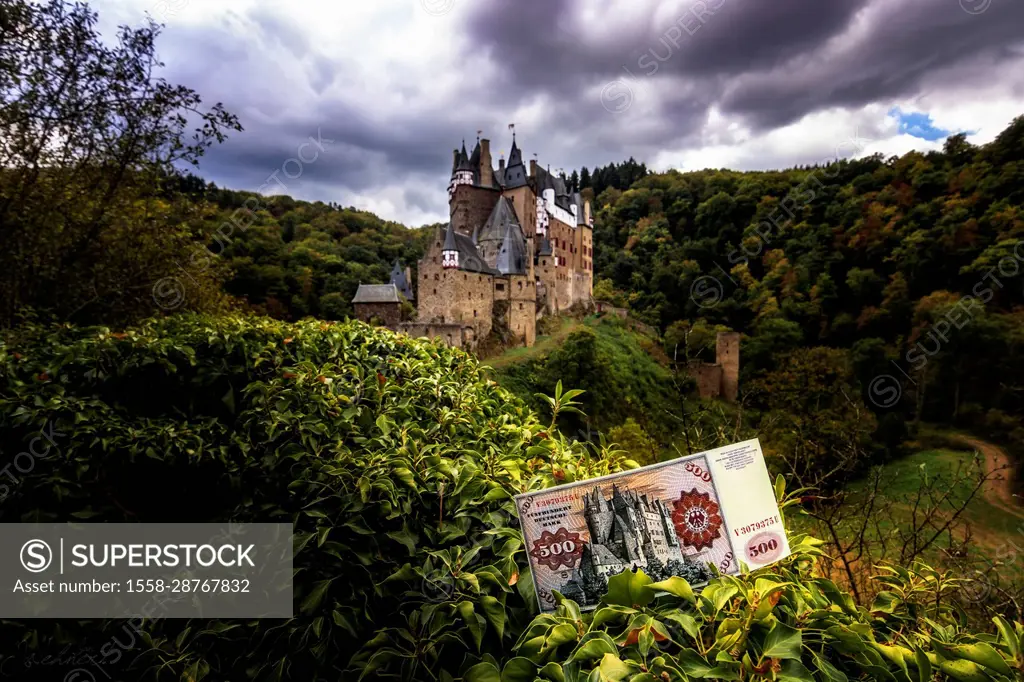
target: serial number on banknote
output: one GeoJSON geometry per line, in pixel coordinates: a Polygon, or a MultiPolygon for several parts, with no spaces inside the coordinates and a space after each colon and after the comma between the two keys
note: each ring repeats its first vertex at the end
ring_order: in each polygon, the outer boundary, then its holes
{"type": "Polygon", "coordinates": [[[779,516],[772,516],[763,520],[734,530],[735,535],[739,537],[767,527],[773,524],[779,523],[779,516]]]}

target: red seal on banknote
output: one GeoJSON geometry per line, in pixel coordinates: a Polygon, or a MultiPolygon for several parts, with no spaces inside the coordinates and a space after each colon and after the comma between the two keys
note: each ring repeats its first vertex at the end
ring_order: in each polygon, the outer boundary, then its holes
{"type": "Polygon", "coordinates": [[[783,551],[783,541],[779,534],[771,531],[760,533],[751,538],[746,544],[745,552],[749,562],[762,565],[777,560],[783,551]]]}
{"type": "Polygon", "coordinates": [[[695,487],[689,492],[683,492],[678,500],[674,501],[674,509],[672,516],[677,535],[684,544],[698,550],[711,547],[715,539],[721,538],[720,531],[723,522],[719,506],[707,492],[699,493],[695,487]]]}
{"type": "Polygon", "coordinates": [[[535,540],[530,554],[536,559],[539,564],[546,566],[553,570],[557,570],[562,565],[568,568],[574,567],[581,556],[584,544],[578,533],[573,533],[564,528],[560,528],[554,533],[544,530],[539,539],[535,540]]]}

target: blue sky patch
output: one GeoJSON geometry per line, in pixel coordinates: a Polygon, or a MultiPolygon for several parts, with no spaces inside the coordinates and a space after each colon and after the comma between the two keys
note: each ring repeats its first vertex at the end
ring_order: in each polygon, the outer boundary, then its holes
{"type": "Polygon", "coordinates": [[[954,133],[952,131],[936,127],[933,123],[931,116],[923,113],[915,112],[904,112],[897,107],[889,111],[890,115],[895,116],[899,122],[899,133],[906,134],[925,140],[934,141],[943,139],[954,133]]]}

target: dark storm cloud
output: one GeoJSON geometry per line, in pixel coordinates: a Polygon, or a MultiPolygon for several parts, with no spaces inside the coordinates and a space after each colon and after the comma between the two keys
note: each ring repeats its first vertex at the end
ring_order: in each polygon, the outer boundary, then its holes
{"type": "MultiPolygon", "coordinates": [[[[747,115],[761,127],[771,127],[791,122],[808,112],[831,106],[855,107],[870,103],[910,95],[938,84],[932,80],[954,65],[975,66],[975,78],[987,79],[990,68],[1008,59],[1020,59],[1013,47],[1024,43],[1024,3],[994,0],[984,14],[970,15],[958,3],[933,0],[885,2],[875,11],[862,35],[846,49],[829,58],[819,58],[814,51],[781,69],[753,74],[738,83],[723,99],[724,109],[747,115]]],[[[943,83],[955,87],[958,83],[943,83]]]]}
{"type": "MultiPolygon", "coordinates": [[[[782,126],[813,112],[836,106],[855,107],[913,96],[941,86],[956,91],[958,81],[985,80],[987,67],[1020,59],[1024,2],[1009,0],[712,0],[657,3],[645,0],[517,0],[513,2],[458,0],[455,33],[435,38],[452,46],[463,75],[443,86],[397,70],[384,52],[329,57],[284,5],[272,4],[222,13],[206,24],[172,22],[158,44],[170,80],[197,89],[208,103],[219,101],[239,116],[246,131],[211,149],[199,173],[232,189],[258,190],[276,170],[291,194],[349,205],[354,194],[391,202],[407,214],[447,215],[446,186],[453,148],[465,138],[471,148],[477,128],[491,139],[494,162],[510,143],[505,124],[516,122],[524,158],[567,169],[604,164],[631,156],[650,161],[660,152],[739,142],[727,131],[710,142],[702,138],[711,110],[742,117],[755,130],[782,126]],[[303,164],[301,177],[287,179],[281,169],[305,141],[319,136],[328,141],[314,162],[303,164]],[[378,75],[392,97],[388,103],[373,102],[359,79],[378,75]],[[607,86],[617,81],[627,106],[618,113],[608,100],[607,86]],[[972,15],[962,7],[987,9],[972,15]]],[[[450,81],[451,74],[441,65],[437,80],[450,81]]],[[[404,0],[416,11],[420,0],[404,0]]]]}
{"type": "Polygon", "coordinates": [[[445,185],[451,164],[451,148],[476,128],[453,117],[447,102],[438,102],[435,110],[394,109],[369,116],[344,89],[327,94],[327,87],[345,77],[344,67],[317,53],[293,24],[272,12],[259,11],[244,15],[232,14],[211,27],[170,27],[160,41],[161,53],[168,65],[165,76],[173,82],[184,82],[201,93],[208,104],[219,101],[237,115],[246,131],[229,135],[228,141],[209,150],[198,171],[206,178],[235,189],[255,191],[261,187],[309,196],[309,188],[333,187],[335,196],[318,197],[349,205],[349,195],[405,182],[416,176],[430,176],[437,184],[429,199],[417,194],[410,204],[428,212],[446,213],[445,185]],[[299,147],[321,138],[322,150],[308,144],[302,150],[302,160],[317,158],[300,166],[290,159],[300,158],[299,147]],[[304,78],[297,80],[281,68],[284,60],[290,68],[301,68],[304,78]],[[284,187],[266,180],[276,172],[284,187]]]}
{"type": "MultiPolygon", "coordinates": [[[[930,74],[957,63],[1003,57],[1024,38],[1024,3],[1005,0],[792,0],[699,0],[675,3],[671,12],[662,11],[638,18],[607,17],[606,24],[615,27],[611,39],[586,30],[578,19],[583,0],[521,3],[477,3],[466,22],[470,46],[484,45],[500,70],[499,84],[504,91],[520,95],[538,91],[596,99],[595,83],[620,79],[633,89],[656,88],[664,104],[661,116],[685,127],[702,119],[709,104],[718,103],[723,111],[743,114],[755,129],[787,124],[809,113],[832,106],[860,106],[885,99],[915,94],[930,74]],[[679,95],[696,85],[695,98],[679,95]],[[966,9],[984,7],[986,11],[971,15],[966,9]]],[[[600,109],[591,107],[592,116],[601,116],[600,109]]]]}
{"type": "Polygon", "coordinates": [[[534,0],[515,3],[476,3],[466,22],[472,48],[484,44],[511,85],[525,91],[549,85],[560,87],[591,77],[619,77],[624,66],[638,74],[650,74],[655,64],[669,72],[704,77],[735,74],[790,59],[841,31],[865,0],[693,0],[664,3],[667,8],[630,18],[607,15],[605,25],[615,30],[598,35],[588,30],[579,17],[586,0],[534,0]]]}

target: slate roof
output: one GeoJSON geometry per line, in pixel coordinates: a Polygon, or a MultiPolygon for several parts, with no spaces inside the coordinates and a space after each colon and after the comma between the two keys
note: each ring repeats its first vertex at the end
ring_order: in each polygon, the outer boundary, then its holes
{"type": "Polygon", "coordinates": [[[584,202],[582,197],[579,192],[575,192],[572,196],[572,201],[577,207],[577,217],[581,224],[584,219],[584,202]]]}
{"type": "Polygon", "coordinates": [[[495,266],[498,271],[503,274],[525,274],[527,270],[527,254],[526,241],[519,224],[515,223],[508,223],[506,229],[502,244],[498,253],[495,266]]]}
{"type": "Polygon", "coordinates": [[[508,165],[504,174],[503,183],[506,189],[511,189],[527,185],[527,172],[522,160],[522,156],[513,135],[513,142],[510,153],[508,165]]]}
{"type": "Polygon", "coordinates": [[[500,274],[485,263],[480,255],[472,238],[453,231],[449,223],[445,228],[446,234],[443,250],[451,250],[449,244],[453,244],[459,255],[459,270],[493,275],[500,274]],[[448,241],[451,236],[451,242],[448,241]]]}
{"type": "Polygon", "coordinates": [[[389,284],[360,284],[354,297],[351,303],[400,303],[397,287],[390,282],[389,284]]]}
{"type": "Polygon", "coordinates": [[[539,256],[548,256],[553,255],[553,251],[550,239],[546,238],[539,239],[540,243],[537,254],[539,256]]]}
{"type": "Polygon", "coordinates": [[[518,227],[519,223],[511,200],[507,197],[501,197],[496,203],[484,225],[475,230],[473,240],[476,244],[486,241],[503,241],[509,225],[513,224],[518,227]]]}
{"type": "Polygon", "coordinates": [[[397,258],[393,265],[393,269],[391,275],[390,283],[395,285],[399,292],[408,300],[414,300],[414,295],[412,289],[400,264],[397,258]]]}

